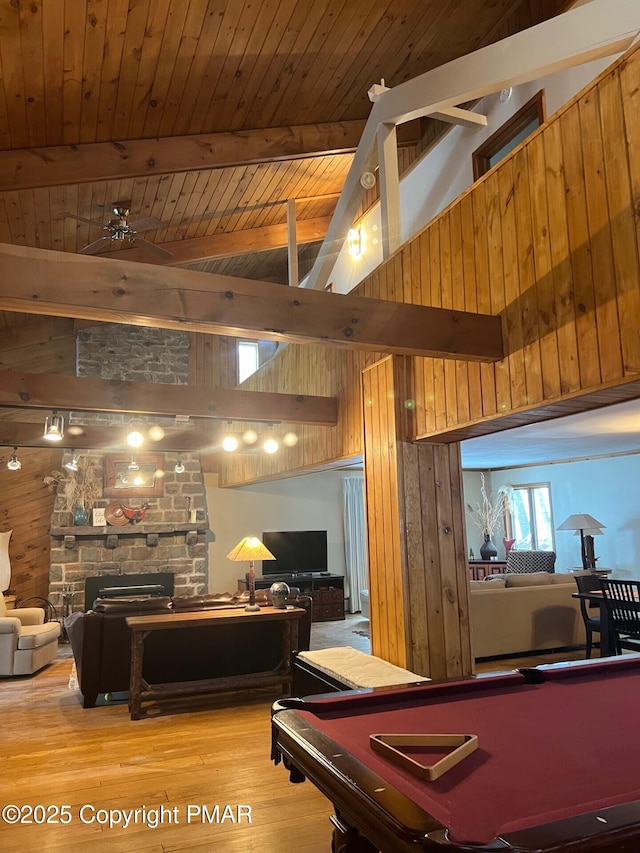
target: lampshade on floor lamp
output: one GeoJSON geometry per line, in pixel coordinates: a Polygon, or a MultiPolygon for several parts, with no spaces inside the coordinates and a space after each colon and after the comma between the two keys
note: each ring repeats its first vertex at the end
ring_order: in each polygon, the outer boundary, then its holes
{"type": "Polygon", "coordinates": [[[581,551],[583,570],[595,569],[595,558],[592,558],[587,552],[585,537],[585,531],[591,531],[606,527],[589,514],[573,514],[568,517],[556,530],[570,530],[579,531],[581,539],[581,551]]]}
{"type": "Polygon", "coordinates": [[[252,536],[248,536],[243,538],[227,556],[227,558],[233,561],[238,561],[249,562],[249,602],[245,609],[247,611],[257,611],[261,608],[256,604],[255,597],[255,581],[254,560],[273,560],[277,558],[267,549],[258,537],[252,536]]]}

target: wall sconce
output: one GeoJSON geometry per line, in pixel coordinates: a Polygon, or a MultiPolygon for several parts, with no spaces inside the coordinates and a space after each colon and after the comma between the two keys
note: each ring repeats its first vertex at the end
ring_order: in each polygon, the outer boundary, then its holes
{"type": "Polygon", "coordinates": [[[80,457],[80,454],[73,454],[72,460],[65,463],[64,467],[73,472],[78,472],[78,465],[80,457]]]}
{"type": "Polygon", "coordinates": [[[364,251],[364,233],[360,225],[359,227],[349,229],[347,237],[347,246],[349,254],[353,257],[356,258],[360,257],[364,251]]]}
{"type": "Polygon", "coordinates": [[[227,452],[232,452],[238,449],[239,443],[237,437],[231,434],[227,434],[229,435],[225,435],[221,443],[222,448],[227,452]]]}
{"type": "Polygon", "coordinates": [[[60,415],[54,410],[50,419],[47,415],[45,419],[43,438],[49,441],[61,441],[64,435],[64,417],[60,415]]]}
{"type": "Polygon", "coordinates": [[[22,464],[17,456],[17,447],[13,447],[13,452],[7,462],[7,466],[8,470],[13,471],[21,470],[22,464]]]}
{"type": "Polygon", "coordinates": [[[269,454],[273,454],[277,452],[279,448],[279,444],[277,440],[271,437],[267,437],[264,441],[262,446],[264,451],[269,454]]]}
{"type": "Polygon", "coordinates": [[[185,467],[181,459],[178,459],[174,467],[174,471],[175,473],[180,474],[184,473],[185,469],[185,467]]]}

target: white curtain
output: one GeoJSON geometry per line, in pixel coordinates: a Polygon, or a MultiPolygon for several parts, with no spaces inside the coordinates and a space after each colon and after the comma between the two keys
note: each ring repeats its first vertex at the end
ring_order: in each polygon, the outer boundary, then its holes
{"type": "Polygon", "coordinates": [[[349,609],[351,613],[361,611],[360,590],[368,588],[368,575],[366,521],[364,501],[364,478],[346,477],[342,479],[343,489],[343,509],[346,573],[349,596],[349,609]]]}

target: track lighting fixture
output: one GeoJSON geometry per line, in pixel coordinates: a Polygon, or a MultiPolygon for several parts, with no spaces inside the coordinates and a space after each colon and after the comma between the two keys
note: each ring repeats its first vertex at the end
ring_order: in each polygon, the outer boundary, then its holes
{"type": "Polygon", "coordinates": [[[229,434],[224,437],[222,441],[221,445],[224,450],[228,452],[233,452],[238,448],[239,444],[237,437],[233,435],[229,434]]]}
{"type": "Polygon", "coordinates": [[[13,452],[7,462],[7,468],[12,471],[16,471],[21,469],[22,465],[20,461],[17,456],[17,447],[13,447],[13,452]]]}
{"type": "Polygon", "coordinates": [[[43,438],[49,441],[61,441],[64,435],[64,417],[60,415],[54,410],[50,419],[47,415],[45,419],[43,438]]]}
{"type": "Polygon", "coordinates": [[[74,453],[71,460],[65,463],[64,467],[73,472],[78,472],[78,465],[80,457],[80,454],[74,453]]]}

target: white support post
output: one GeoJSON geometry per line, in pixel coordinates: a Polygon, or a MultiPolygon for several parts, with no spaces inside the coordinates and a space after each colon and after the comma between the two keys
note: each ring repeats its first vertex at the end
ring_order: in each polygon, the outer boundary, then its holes
{"type": "Polygon", "coordinates": [[[401,246],[401,215],[397,150],[397,137],[396,126],[392,124],[383,124],[378,128],[377,137],[377,142],[379,166],[379,185],[381,205],[381,229],[383,258],[387,258],[401,246]]]}
{"type": "Polygon", "coordinates": [[[296,202],[294,198],[287,200],[287,226],[288,248],[288,277],[289,285],[297,287],[299,282],[297,242],[296,223],[296,202]]]}

